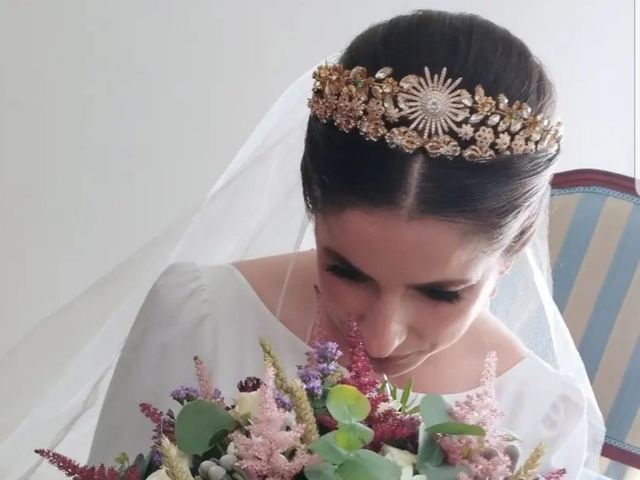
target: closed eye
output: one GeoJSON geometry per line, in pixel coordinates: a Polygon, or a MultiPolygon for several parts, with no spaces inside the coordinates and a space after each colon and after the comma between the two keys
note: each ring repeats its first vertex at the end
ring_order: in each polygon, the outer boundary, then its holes
{"type": "Polygon", "coordinates": [[[325,270],[340,278],[352,281],[356,283],[364,283],[370,280],[369,278],[361,272],[353,268],[338,264],[330,264],[325,266],[325,270]]]}
{"type": "Polygon", "coordinates": [[[457,291],[439,289],[429,288],[427,289],[419,289],[419,292],[426,297],[434,300],[453,304],[457,303],[462,300],[461,294],[457,291]]]}
{"type": "MultiPolygon", "coordinates": [[[[358,270],[352,267],[334,263],[325,266],[325,270],[337,277],[343,279],[356,283],[365,283],[370,281],[369,277],[358,270]]],[[[462,298],[460,293],[457,291],[433,288],[419,288],[418,291],[424,296],[430,299],[437,301],[454,304],[459,302],[462,298]]]]}

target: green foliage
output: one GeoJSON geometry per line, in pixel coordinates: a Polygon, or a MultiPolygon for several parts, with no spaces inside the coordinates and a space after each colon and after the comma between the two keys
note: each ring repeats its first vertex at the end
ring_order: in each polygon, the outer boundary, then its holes
{"type": "Polygon", "coordinates": [[[365,395],[360,392],[357,388],[350,385],[336,385],[329,390],[326,406],[333,418],[337,421],[343,423],[350,423],[362,421],[366,419],[370,412],[371,406],[369,401],[365,395]]]}
{"type": "Polygon", "coordinates": [[[425,429],[431,434],[460,435],[481,436],[485,436],[486,433],[484,429],[476,425],[471,425],[453,422],[447,422],[435,425],[434,425],[425,429]]]}
{"type": "Polygon", "coordinates": [[[419,409],[422,420],[426,429],[435,425],[450,422],[449,411],[449,407],[441,395],[425,395],[421,401],[419,409]]]}
{"type": "Polygon", "coordinates": [[[339,423],[335,438],[336,444],[345,450],[350,451],[360,449],[372,441],[375,433],[367,426],[357,422],[351,423],[339,423]]]}
{"type": "Polygon", "coordinates": [[[366,396],[352,386],[346,385],[337,385],[329,389],[327,397],[326,407],[331,415],[338,423],[338,429],[324,435],[310,445],[310,450],[322,458],[324,462],[307,467],[304,472],[308,480],[359,480],[365,478],[375,480],[386,480],[400,478],[400,467],[393,462],[369,450],[361,449],[373,439],[374,433],[370,428],[360,422],[367,418],[371,409],[370,403],[366,396]]]}
{"type": "Polygon", "coordinates": [[[238,425],[234,418],[216,403],[204,400],[196,400],[185,405],[177,416],[175,429],[178,448],[184,453],[192,455],[200,455],[208,451],[214,445],[226,437],[228,433],[236,429],[238,425]]]}
{"type": "Polygon", "coordinates": [[[347,480],[360,480],[364,479],[377,480],[382,480],[399,479],[401,472],[401,468],[395,463],[369,450],[358,450],[347,460],[338,467],[336,471],[340,478],[347,480]]]}
{"type": "Polygon", "coordinates": [[[339,465],[345,461],[349,456],[349,452],[338,446],[336,440],[337,431],[333,431],[324,435],[310,444],[309,449],[332,465],[339,465]]]}
{"type": "Polygon", "coordinates": [[[341,480],[342,478],[336,472],[337,467],[331,464],[322,462],[306,466],[304,470],[305,477],[309,480],[341,480]]]}

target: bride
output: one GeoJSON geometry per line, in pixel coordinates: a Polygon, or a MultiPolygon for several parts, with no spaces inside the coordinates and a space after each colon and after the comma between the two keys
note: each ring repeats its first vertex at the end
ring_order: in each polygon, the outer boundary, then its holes
{"type": "MultiPolygon", "coordinates": [[[[566,468],[570,479],[597,459],[602,425],[584,369],[558,312],[549,296],[546,227],[550,179],[559,153],[560,133],[553,122],[554,88],[541,64],[524,43],[507,30],[475,15],[420,10],[372,26],[357,36],[342,53],[297,80],[270,111],[208,197],[173,258],[153,286],[137,316],[118,361],[102,410],[91,448],[90,463],[110,463],[120,451],[145,452],[152,428],[137,410],[139,402],[150,402],[162,409],[174,407],[168,392],[181,384],[195,384],[191,357],[199,354],[209,366],[216,386],[232,398],[237,380],[263,372],[258,337],[266,336],[292,374],[303,361],[307,345],[319,331],[345,348],[347,318],[356,317],[375,370],[400,388],[412,377],[416,393],[441,393],[451,403],[478,387],[484,358],[495,351],[498,359],[497,398],[505,414],[502,425],[520,439],[523,455],[543,441],[548,447],[543,469],[566,468]]],[[[257,87],[264,72],[255,72],[257,87]]]]}

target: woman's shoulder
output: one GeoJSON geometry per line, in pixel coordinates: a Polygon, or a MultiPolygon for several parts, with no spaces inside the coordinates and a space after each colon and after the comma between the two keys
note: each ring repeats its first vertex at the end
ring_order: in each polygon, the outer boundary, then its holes
{"type": "Polygon", "coordinates": [[[315,312],[314,276],[315,272],[313,252],[301,252],[219,264],[200,264],[193,262],[176,262],[168,265],[157,278],[148,295],[154,303],[159,303],[166,307],[180,303],[200,303],[206,300],[210,311],[219,311],[234,303],[250,304],[257,310],[278,319],[293,333],[303,339],[308,327],[309,312],[315,312]],[[279,313],[278,306],[283,289],[286,284],[286,293],[279,313]]]}
{"type": "Polygon", "coordinates": [[[168,264],[160,273],[149,291],[149,295],[158,295],[166,300],[175,297],[183,297],[193,298],[197,292],[208,295],[212,291],[225,293],[225,289],[241,287],[242,274],[231,263],[211,264],[204,264],[188,261],[181,261],[168,264]]]}
{"type": "Polygon", "coordinates": [[[232,265],[242,276],[270,311],[275,314],[279,297],[286,280],[288,267],[296,260],[294,253],[274,256],[264,257],[234,262],[232,265]]]}
{"type": "Polygon", "coordinates": [[[534,390],[547,397],[552,397],[560,395],[569,397],[577,402],[581,402],[583,397],[581,388],[576,380],[567,372],[561,371],[554,367],[534,353],[529,352],[523,361],[520,369],[517,375],[534,390]]]}
{"type": "Polygon", "coordinates": [[[315,312],[315,295],[313,286],[317,283],[317,276],[315,264],[315,256],[313,251],[308,251],[248,260],[234,263],[233,267],[243,278],[268,310],[299,338],[305,338],[309,317],[309,312],[315,312]],[[278,308],[284,288],[286,288],[285,293],[278,313],[278,308]]]}

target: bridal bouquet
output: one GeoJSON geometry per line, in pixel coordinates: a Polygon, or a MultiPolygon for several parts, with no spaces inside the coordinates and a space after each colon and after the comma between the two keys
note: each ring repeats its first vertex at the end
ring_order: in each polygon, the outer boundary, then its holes
{"type": "Polygon", "coordinates": [[[289,379],[268,342],[260,340],[265,360],[264,378],[249,377],[238,383],[239,393],[233,402],[227,402],[212,384],[205,365],[198,356],[194,358],[199,387],[181,386],[169,394],[181,407],[177,415],[172,411],[163,412],[148,404],[140,404],[141,411],[154,425],[151,451],[147,456],[138,455],[132,463],[124,452],[116,460],[116,466],[84,466],[51,450],[35,450],[68,476],[78,480],[393,480],[505,480],[559,480],[565,475],[564,469],[542,474],[538,472],[545,446],[540,445],[525,459],[521,459],[517,439],[497,427],[502,414],[496,403],[494,392],[496,357],[491,353],[486,360],[480,388],[450,408],[439,395],[424,395],[419,402],[411,390],[411,382],[399,391],[385,380],[378,380],[368,358],[356,324],[352,322],[349,337],[351,364],[346,370],[336,363],[341,354],[336,343],[317,340],[307,354],[307,363],[298,367],[297,378],[289,379]]]}

